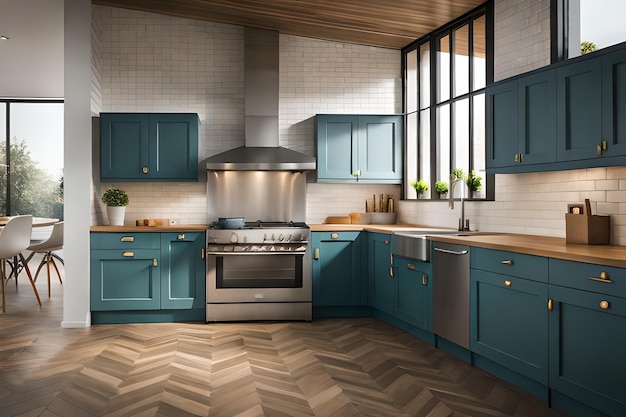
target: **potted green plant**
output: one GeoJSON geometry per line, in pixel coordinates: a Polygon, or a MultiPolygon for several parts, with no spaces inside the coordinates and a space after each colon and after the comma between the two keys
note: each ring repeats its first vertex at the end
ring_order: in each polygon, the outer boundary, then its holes
{"type": "Polygon", "coordinates": [[[477,176],[474,170],[471,170],[469,174],[467,176],[466,180],[465,180],[469,190],[470,191],[472,192],[479,191],[482,185],[481,183],[482,179],[480,176],[477,176]]]}
{"type": "Polygon", "coordinates": [[[411,181],[410,186],[414,188],[417,194],[418,198],[420,198],[422,194],[426,192],[429,188],[428,184],[425,181],[421,179],[417,181],[411,181]]]}
{"type": "Polygon", "coordinates": [[[102,197],[102,202],[107,206],[107,214],[110,226],[120,226],[124,224],[125,208],[129,203],[129,199],[127,194],[124,190],[116,188],[109,188],[104,193],[102,197]]]}
{"type": "Polygon", "coordinates": [[[443,194],[444,194],[448,193],[449,187],[448,182],[442,181],[436,181],[435,184],[435,189],[436,193],[440,196],[443,194]]]}

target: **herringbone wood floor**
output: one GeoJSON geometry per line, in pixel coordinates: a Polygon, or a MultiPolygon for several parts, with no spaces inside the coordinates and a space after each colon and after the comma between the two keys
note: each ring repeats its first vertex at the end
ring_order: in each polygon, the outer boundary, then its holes
{"type": "Polygon", "coordinates": [[[54,280],[52,297],[48,299],[45,281],[41,276],[37,282],[44,306],[39,309],[27,280],[20,278],[18,291],[9,281],[7,312],[0,316],[0,416],[211,416],[220,417],[243,416],[522,416],[533,417],[564,416],[537,399],[377,319],[334,319],[280,323],[104,325],[83,329],[61,329],[62,289],[54,280]]]}

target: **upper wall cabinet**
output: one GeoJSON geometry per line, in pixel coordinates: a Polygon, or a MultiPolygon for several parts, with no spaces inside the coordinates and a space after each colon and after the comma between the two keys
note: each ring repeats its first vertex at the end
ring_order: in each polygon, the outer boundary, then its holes
{"type": "Polygon", "coordinates": [[[401,115],[316,115],[317,171],[317,182],[325,182],[402,183],[402,163],[403,119],[401,115]]]}
{"type": "Polygon", "coordinates": [[[159,114],[131,113],[102,113],[101,118],[101,182],[138,181],[198,181],[198,131],[199,123],[197,114],[191,113],[159,114]]]}
{"type": "Polygon", "coordinates": [[[487,125],[488,129],[487,168],[489,172],[504,173],[589,168],[601,166],[623,165],[626,154],[626,43],[570,61],[545,68],[489,86],[487,90],[487,125]]]}

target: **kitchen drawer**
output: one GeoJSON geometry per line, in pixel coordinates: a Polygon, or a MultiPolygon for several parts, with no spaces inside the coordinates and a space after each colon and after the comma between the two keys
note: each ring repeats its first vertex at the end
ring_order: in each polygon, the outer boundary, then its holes
{"type": "Polygon", "coordinates": [[[472,268],[486,271],[528,279],[541,282],[548,282],[548,259],[543,257],[512,252],[495,250],[480,248],[472,248],[473,259],[472,260],[472,268]]]}
{"type": "Polygon", "coordinates": [[[573,288],[597,293],[606,294],[618,297],[626,298],[626,269],[578,262],[554,259],[550,259],[549,265],[550,277],[550,284],[573,288]]]}
{"type": "Polygon", "coordinates": [[[359,231],[334,231],[330,232],[317,232],[319,237],[319,241],[353,241],[357,239],[360,233],[359,231]]]}
{"type": "Polygon", "coordinates": [[[160,233],[91,233],[91,249],[160,249],[160,233]]]}

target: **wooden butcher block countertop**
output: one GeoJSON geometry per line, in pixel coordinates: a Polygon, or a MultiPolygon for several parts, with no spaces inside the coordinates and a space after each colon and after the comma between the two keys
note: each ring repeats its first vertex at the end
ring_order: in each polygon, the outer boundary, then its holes
{"type": "Polygon", "coordinates": [[[470,232],[466,235],[436,235],[437,231],[450,230],[425,226],[400,224],[383,225],[367,224],[363,225],[351,224],[320,224],[318,225],[309,225],[312,231],[367,231],[383,233],[388,233],[417,230],[432,231],[432,235],[426,234],[430,240],[500,250],[581,262],[626,268],[626,246],[568,244],[564,238],[518,234],[481,232],[470,232]]]}
{"type": "Polygon", "coordinates": [[[205,224],[183,224],[185,225],[159,226],[133,226],[129,225],[119,226],[90,226],[90,231],[95,232],[116,232],[121,233],[144,232],[191,232],[196,231],[203,232],[209,227],[205,224]]]}

